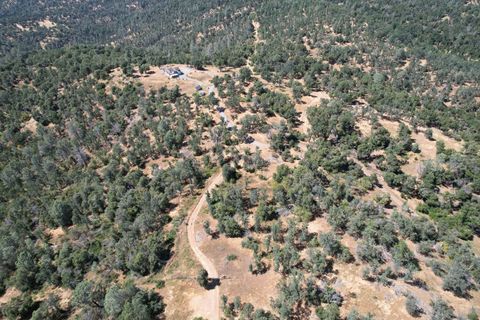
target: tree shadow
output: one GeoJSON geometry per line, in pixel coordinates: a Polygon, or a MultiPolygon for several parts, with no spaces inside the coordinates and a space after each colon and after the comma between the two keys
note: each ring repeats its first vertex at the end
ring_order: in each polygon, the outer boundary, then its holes
{"type": "Polygon", "coordinates": [[[220,286],[221,282],[220,283],[220,278],[210,278],[209,277],[208,282],[205,288],[208,290],[212,290],[216,288],[214,287],[220,286]]]}
{"type": "Polygon", "coordinates": [[[417,278],[415,278],[409,281],[404,281],[408,284],[419,288],[427,291],[429,290],[428,286],[424,280],[417,278]]]}

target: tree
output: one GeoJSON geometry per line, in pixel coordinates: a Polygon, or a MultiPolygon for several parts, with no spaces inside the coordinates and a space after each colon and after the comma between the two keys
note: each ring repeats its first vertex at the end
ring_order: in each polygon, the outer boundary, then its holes
{"type": "Polygon", "coordinates": [[[240,317],[244,319],[248,319],[252,318],[252,315],[255,309],[253,305],[250,303],[244,303],[242,307],[241,314],[240,312],[240,317]]]}
{"type": "Polygon", "coordinates": [[[56,224],[62,227],[67,227],[72,225],[72,215],[73,217],[72,209],[69,203],[65,201],[61,200],[56,200],[53,204],[51,210],[51,215],[56,224]]]}
{"type": "Polygon", "coordinates": [[[409,314],[414,317],[415,317],[419,316],[422,312],[423,310],[418,306],[418,302],[416,298],[414,296],[410,295],[408,295],[406,301],[406,309],[409,314]]]}
{"type": "Polygon", "coordinates": [[[239,223],[232,217],[223,217],[219,222],[218,228],[219,232],[223,233],[228,237],[241,237],[243,234],[243,230],[239,223]]]}
{"type": "Polygon", "coordinates": [[[38,308],[38,302],[34,302],[30,294],[25,293],[17,297],[12,298],[7,304],[2,305],[1,314],[7,319],[29,319],[34,311],[38,308]]]}
{"type": "Polygon", "coordinates": [[[201,56],[200,57],[200,52],[196,51],[192,53],[192,56],[191,63],[194,68],[198,70],[203,70],[203,60],[201,56]]]}
{"type": "Polygon", "coordinates": [[[204,220],[203,225],[204,230],[207,235],[212,235],[212,231],[210,227],[210,222],[208,220],[204,220]]]}
{"type": "Polygon", "coordinates": [[[242,67],[239,71],[239,80],[243,83],[249,82],[250,81],[252,77],[252,73],[250,69],[251,68],[246,67],[242,67]]]}
{"type": "Polygon", "coordinates": [[[106,313],[110,316],[116,318],[121,314],[124,305],[127,300],[137,292],[132,286],[127,286],[123,288],[117,285],[114,285],[107,290],[104,300],[104,308],[106,313]]]}
{"type": "Polygon", "coordinates": [[[428,140],[433,141],[433,132],[431,128],[427,128],[425,131],[425,136],[428,140]]]}
{"type": "Polygon", "coordinates": [[[431,320],[451,320],[455,319],[455,315],[452,308],[446,302],[439,298],[439,299],[435,300],[431,302],[432,310],[431,320]]]}
{"type": "Polygon", "coordinates": [[[393,249],[393,259],[396,264],[402,267],[404,267],[412,271],[417,270],[418,270],[418,262],[414,254],[408,247],[404,241],[400,241],[393,249]]]}
{"type": "Polygon", "coordinates": [[[264,200],[260,200],[258,205],[256,214],[262,222],[267,221],[269,221],[275,218],[276,214],[274,207],[267,204],[264,200]]]}
{"type": "Polygon", "coordinates": [[[202,268],[199,272],[197,276],[197,281],[201,287],[206,288],[207,288],[209,280],[208,276],[208,272],[204,269],[202,268]]]}
{"type": "Polygon", "coordinates": [[[144,319],[153,319],[164,310],[164,305],[162,299],[159,295],[152,291],[147,292],[140,289],[135,286],[132,281],[127,281],[123,286],[115,285],[108,289],[104,301],[104,308],[107,315],[113,318],[122,320],[133,319],[139,320],[144,319]]]}
{"type": "Polygon", "coordinates": [[[77,285],[73,293],[71,302],[73,306],[78,307],[82,307],[86,306],[88,307],[103,308],[103,301],[105,294],[105,290],[100,286],[90,281],[83,281],[77,285]]]}
{"type": "Polygon", "coordinates": [[[311,126],[312,135],[325,139],[332,135],[337,139],[352,133],[354,129],[354,121],[353,116],[350,112],[343,109],[340,101],[336,100],[331,101],[319,107],[312,107],[307,110],[307,116],[311,126]]]}
{"type": "Polygon", "coordinates": [[[401,122],[399,127],[398,138],[398,143],[396,146],[399,150],[401,152],[406,152],[411,151],[413,142],[411,138],[411,132],[409,128],[402,122],[401,122]]]}
{"type": "Polygon", "coordinates": [[[300,82],[294,81],[292,85],[292,93],[295,100],[295,101],[299,102],[302,97],[304,93],[304,90],[300,82]]]}
{"type": "Polygon", "coordinates": [[[59,301],[60,301],[59,296],[50,294],[40,305],[38,309],[34,311],[32,315],[31,320],[41,320],[46,319],[59,320],[65,318],[65,311],[61,309],[59,301]]]}
{"type": "Polygon", "coordinates": [[[327,219],[328,222],[335,230],[344,232],[347,228],[347,225],[349,221],[349,217],[351,216],[351,213],[348,207],[344,206],[333,206],[329,208],[327,219]]]}
{"type": "Polygon", "coordinates": [[[461,262],[457,260],[455,260],[443,280],[443,289],[453,292],[457,296],[463,297],[467,296],[472,286],[470,279],[470,275],[469,272],[461,262]]]}
{"type": "Polygon", "coordinates": [[[324,254],[319,251],[311,248],[308,252],[308,258],[304,262],[306,268],[311,272],[313,276],[319,277],[331,271],[332,267],[332,261],[328,260],[324,254]]]}
{"type": "Polygon", "coordinates": [[[337,237],[331,232],[326,232],[328,233],[321,233],[319,237],[319,240],[320,244],[323,248],[325,253],[328,255],[336,257],[338,255],[342,252],[342,245],[337,237]]]}
{"type": "Polygon", "coordinates": [[[475,309],[472,306],[472,308],[468,315],[467,314],[467,319],[470,320],[478,320],[479,318],[477,313],[475,309]]]}
{"type": "Polygon", "coordinates": [[[339,308],[336,304],[329,304],[325,307],[319,307],[316,309],[316,313],[317,317],[321,320],[341,320],[339,308]]]}
{"type": "Polygon", "coordinates": [[[382,263],[384,262],[384,257],[382,252],[380,248],[374,244],[371,240],[367,241],[361,241],[357,247],[357,254],[360,259],[361,260],[367,262],[371,265],[374,266],[378,266],[382,263]]]}
{"type": "Polygon", "coordinates": [[[236,169],[227,164],[224,164],[222,167],[222,173],[223,177],[226,182],[235,182],[239,177],[239,175],[236,169]]]}
{"type": "Polygon", "coordinates": [[[253,260],[249,265],[249,271],[253,274],[262,274],[266,272],[267,270],[267,268],[265,264],[262,260],[261,255],[258,254],[254,252],[254,255],[253,260]]]}
{"type": "Polygon", "coordinates": [[[16,266],[15,281],[16,285],[20,290],[25,291],[34,288],[37,284],[35,280],[38,269],[36,263],[35,248],[33,242],[29,239],[27,239],[25,248],[20,253],[17,258],[15,265],[16,266]]]}

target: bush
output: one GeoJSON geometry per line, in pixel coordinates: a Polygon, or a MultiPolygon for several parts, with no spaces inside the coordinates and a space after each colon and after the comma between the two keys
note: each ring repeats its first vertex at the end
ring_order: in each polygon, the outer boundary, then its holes
{"type": "Polygon", "coordinates": [[[204,288],[207,288],[208,284],[208,280],[209,280],[208,276],[208,272],[204,269],[202,268],[199,272],[197,276],[197,281],[200,286],[204,288]]]}
{"type": "Polygon", "coordinates": [[[467,314],[467,319],[470,320],[478,320],[479,318],[477,313],[473,307],[472,308],[468,315],[467,314]]]}
{"type": "MultiPolygon", "coordinates": [[[[31,320],[39,320],[50,319],[54,320],[61,319],[65,319],[66,317],[65,311],[60,308],[59,301],[59,297],[55,295],[49,295],[46,300],[41,303],[38,309],[34,311],[32,315],[31,320]]],[[[94,311],[90,308],[90,313],[98,313],[98,310],[94,311]]],[[[98,318],[98,314],[96,318],[98,318]]],[[[96,317],[91,317],[94,318],[96,317]]]]}
{"type": "Polygon", "coordinates": [[[416,259],[414,254],[410,250],[404,241],[400,241],[393,249],[393,259],[395,263],[396,264],[400,266],[404,267],[412,271],[418,270],[419,269],[418,264],[418,260],[416,259]]]}
{"type": "Polygon", "coordinates": [[[159,280],[158,282],[157,280],[156,287],[156,288],[161,289],[165,287],[165,280],[159,280]]]}
{"type": "Polygon", "coordinates": [[[470,276],[468,271],[463,265],[463,264],[455,260],[448,272],[443,280],[443,289],[452,292],[457,296],[463,297],[468,296],[469,290],[471,289],[472,285],[470,281],[470,276]]]}
{"type": "Polygon", "coordinates": [[[430,254],[433,250],[433,248],[432,248],[434,243],[430,241],[423,241],[418,244],[417,247],[419,253],[425,256],[429,256],[430,254]]]}
{"type": "Polygon", "coordinates": [[[357,250],[357,254],[361,261],[368,262],[368,263],[373,266],[377,266],[384,262],[384,259],[383,254],[380,247],[376,246],[370,241],[363,241],[358,245],[357,250]]]}
{"type": "Polygon", "coordinates": [[[108,289],[104,301],[104,309],[108,316],[117,319],[121,319],[125,320],[129,319],[138,320],[146,320],[153,319],[164,310],[164,305],[160,296],[152,291],[147,292],[136,287],[131,281],[127,281],[123,286],[115,285],[108,289]]]}
{"type": "Polygon", "coordinates": [[[406,309],[409,314],[414,317],[418,317],[422,312],[423,310],[418,306],[418,302],[416,298],[414,296],[410,295],[408,295],[406,301],[406,309]]]}
{"type": "Polygon", "coordinates": [[[341,320],[339,308],[336,304],[328,304],[327,306],[323,307],[319,306],[316,310],[316,314],[319,319],[326,320],[341,320]]]}
{"type": "Polygon", "coordinates": [[[233,261],[237,259],[237,256],[233,254],[229,254],[227,257],[228,262],[229,261],[233,261]]]}
{"type": "Polygon", "coordinates": [[[455,319],[455,316],[452,307],[447,304],[446,302],[441,299],[437,299],[437,300],[431,302],[432,310],[431,320],[451,320],[455,319]]]}
{"type": "Polygon", "coordinates": [[[429,129],[426,129],[425,133],[425,137],[429,140],[431,141],[435,140],[433,138],[433,132],[431,128],[427,128],[429,129]]]}
{"type": "Polygon", "coordinates": [[[341,253],[342,251],[342,245],[339,240],[332,232],[327,232],[329,233],[321,233],[319,237],[319,242],[320,244],[323,248],[325,253],[328,255],[335,257],[341,253]]]}
{"type": "Polygon", "coordinates": [[[222,173],[223,177],[226,182],[235,182],[239,177],[239,175],[236,169],[227,164],[224,164],[222,167],[222,173]]]}
{"type": "Polygon", "coordinates": [[[26,293],[14,298],[7,304],[2,306],[1,313],[5,318],[10,319],[29,319],[34,311],[38,308],[39,304],[38,302],[34,302],[30,294],[26,294],[26,293]]]}

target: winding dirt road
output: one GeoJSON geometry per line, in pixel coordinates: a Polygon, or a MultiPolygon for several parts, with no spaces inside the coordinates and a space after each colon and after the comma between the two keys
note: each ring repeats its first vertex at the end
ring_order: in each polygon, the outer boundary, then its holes
{"type": "MultiPolygon", "coordinates": [[[[201,197],[191,212],[189,216],[187,228],[188,240],[189,244],[198,260],[204,269],[208,272],[209,278],[214,279],[219,279],[219,276],[215,266],[209,259],[200,249],[197,242],[195,230],[195,223],[199,214],[205,205],[207,205],[206,194],[212,190],[223,181],[223,177],[221,171],[211,178],[211,179],[201,197]]],[[[215,320],[220,320],[220,293],[218,284],[215,288],[208,291],[210,305],[211,305],[208,319],[215,320]]]]}

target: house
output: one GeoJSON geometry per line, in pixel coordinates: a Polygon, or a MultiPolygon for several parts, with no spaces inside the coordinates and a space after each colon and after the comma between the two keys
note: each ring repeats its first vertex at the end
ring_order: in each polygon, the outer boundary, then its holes
{"type": "Polygon", "coordinates": [[[202,89],[203,88],[199,85],[196,85],[195,88],[196,91],[201,91],[202,89]]]}
{"type": "Polygon", "coordinates": [[[163,70],[167,76],[172,79],[174,78],[178,78],[180,76],[184,74],[179,68],[167,67],[163,69],[163,70]]]}

